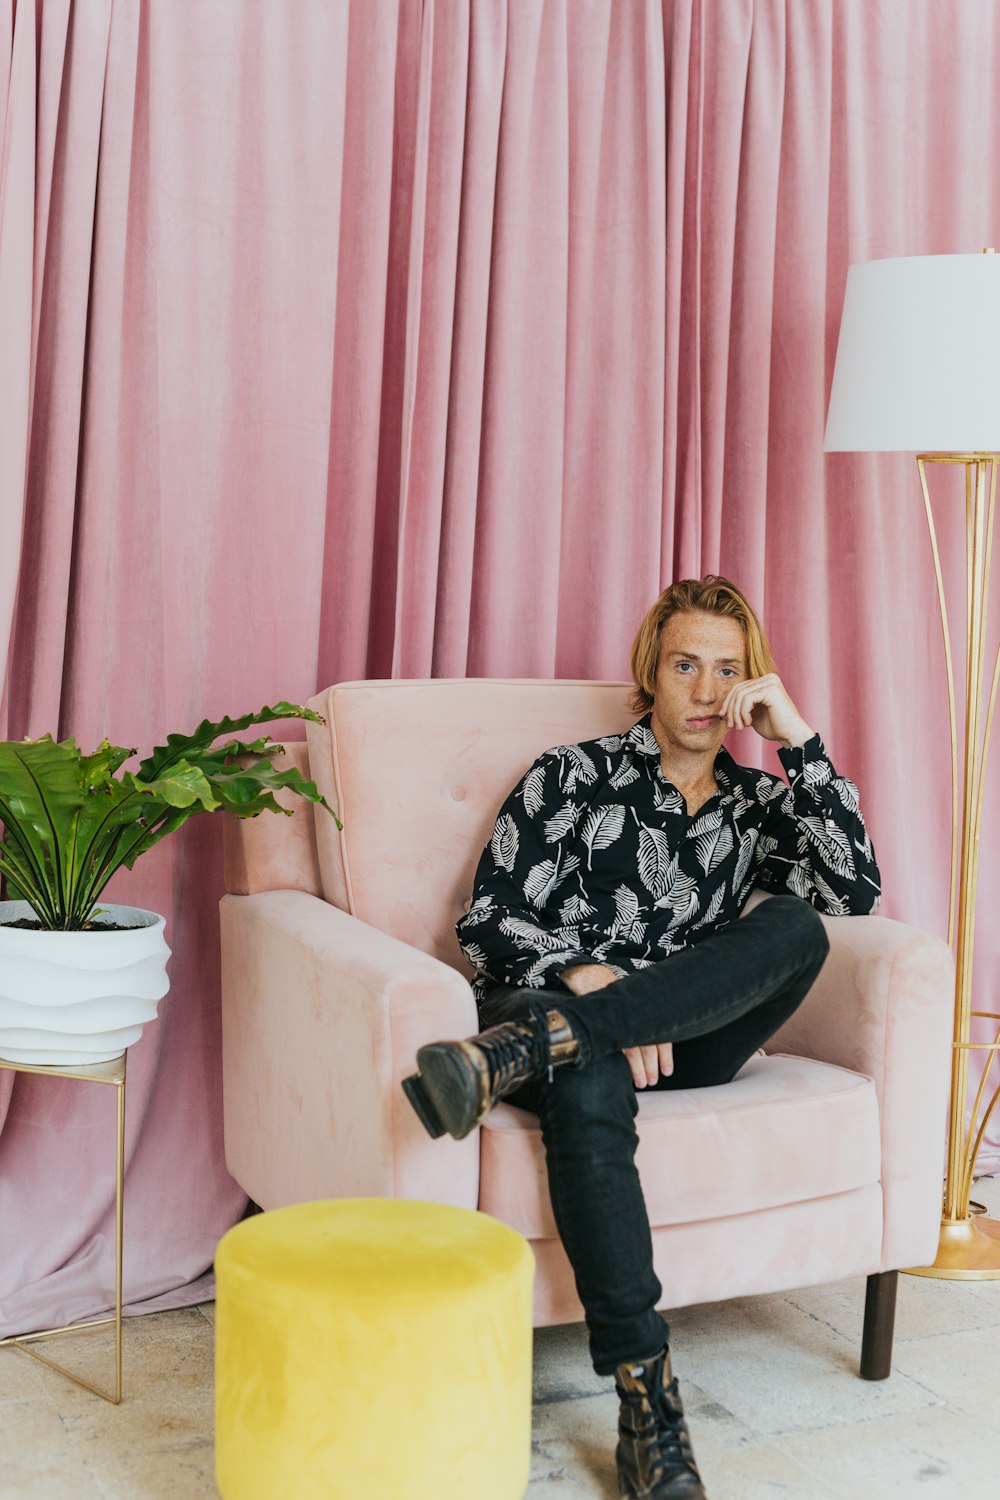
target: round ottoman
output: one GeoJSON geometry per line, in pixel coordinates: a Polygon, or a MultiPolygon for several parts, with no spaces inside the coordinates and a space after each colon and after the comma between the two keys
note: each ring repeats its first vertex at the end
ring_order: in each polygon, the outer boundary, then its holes
{"type": "Polygon", "coordinates": [[[533,1254],[522,1236],[488,1215],[451,1206],[417,1201],[365,1198],[299,1204],[248,1218],[223,1236],[216,1255],[216,1472],[223,1500],[472,1500],[521,1500],[530,1476],[533,1254]]]}

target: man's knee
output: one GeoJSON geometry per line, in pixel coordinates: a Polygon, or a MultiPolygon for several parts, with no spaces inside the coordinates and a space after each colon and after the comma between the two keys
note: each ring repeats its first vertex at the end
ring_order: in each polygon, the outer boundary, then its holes
{"type": "Polygon", "coordinates": [[[616,1051],[593,1060],[583,1067],[566,1066],[556,1069],[551,1082],[544,1089],[543,1107],[548,1120],[581,1132],[591,1125],[598,1127],[620,1127],[634,1133],[633,1123],[638,1110],[638,1104],[628,1060],[622,1051],[616,1051]]]}
{"type": "Polygon", "coordinates": [[[801,948],[805,962],[819,970],[829,952],[830,944],[826,926],[820,914],[804,899],[794,895],[779,894],[769,898],[758,910],[770,909],[771,917],[780,924],[784,941],[794,943],[801,948]]]}

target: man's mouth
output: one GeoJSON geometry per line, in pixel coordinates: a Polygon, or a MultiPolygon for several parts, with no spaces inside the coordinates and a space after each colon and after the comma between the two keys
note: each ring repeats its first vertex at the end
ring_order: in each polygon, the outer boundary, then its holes
{"type": "Polygon", "coordinates": [[[704,727],[710,724],[717,722],[719,715],[708,715],[695,718],[690,718],[687,720],[688,724],[694,727],[704,727]]]}

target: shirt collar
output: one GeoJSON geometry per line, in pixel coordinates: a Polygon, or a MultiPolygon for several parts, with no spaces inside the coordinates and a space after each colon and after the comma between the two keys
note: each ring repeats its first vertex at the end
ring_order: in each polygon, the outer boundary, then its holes
{"type": "MultiPolygon", "coordinates": [[[[636,754],[654,763],[658,769],[660,760],[660,747],[651,728],[651,712],[648,712],[623,734],[623,739],[636,754]]],[[[721,789],[727,792],[741,769],[724,746],[720,746],[714,764],[715,773],[721,789]]]]}
{"type": "Polygon", "coordinates": [[[640,719],[624,734],[623,738],[636,753],[650,759],[654,759],[659,763],[660,749],[650,726],[651,718],[651,711],[640,719]]]}

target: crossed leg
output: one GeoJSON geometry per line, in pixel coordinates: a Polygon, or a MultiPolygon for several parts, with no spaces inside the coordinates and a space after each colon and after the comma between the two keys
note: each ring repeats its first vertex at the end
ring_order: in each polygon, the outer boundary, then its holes
{"type": "Polygon", "coordinates": [[[830,944],[816,911],[797,897],[775,897],[697,945],[589,996],[573,997],[565,989],[533,990],[499,987],[487,994],[480,1011],[484,1027],[512,1018],[539,1004],[560,1009],[581,1039],[582,1066],[557,1068],[552,1078],[529,1082],[506,1100],[538,1115],[545,1147],[549,1188],[556,1224],[573,1269],[590,1336],[591,1357],[598,1374],[611,1374],[622,1361],[647,1358],[663,1347],[668,1330],[656,1307],[663,1291],[654,1271],[650,1225],[635,1163],[637,1098],[624,1047],[665,1040],[674,1043],[674,1073],[658,1080],[657,1089],[694,1088],[729,1082],[742,1066],[797,1008],[822,966],[830,944]]]}

